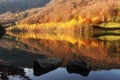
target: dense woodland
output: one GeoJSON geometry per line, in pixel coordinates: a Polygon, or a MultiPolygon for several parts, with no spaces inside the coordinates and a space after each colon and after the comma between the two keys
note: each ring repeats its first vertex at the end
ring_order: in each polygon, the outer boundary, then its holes
{"type": "Polygon", "coordinates": [[[21,22],[24,23],[30,24],[39,23],[56,22],[62,22],[60,21],[64,22],[69,21],[73,19],[77,20],[77,21],[82,20],[84,20],[80,22],[90,23],[91,23],[91,22],[95,24],[96,23],[107,21],[115,21],[119,22],[120,20],[120,10],[119,12],[120,8],[120,1],[118,0],[115,1],[111,0],[83,0],[85,1],[81,0],[60,0],[54,1],[56,0],[51,0],[51,1],[48,5],[43,8],[43,11],[39,11],[38,13],[31,16],[22,20],[21,22]],[[34,21],[33,19],[34,16],[34,21]]]}
{"type": "MultiPolygon", "coordinates": [[[[27,28],[33,26],[35,28],[48,26],[49,27],[59,27],[57,26],[62,25],[62,27],[66,27],[77,26],[82,24],[93,25],[97,25],[102,23],[115,22],[120,22],[120,0],[112,1],[114,0],[56,0],[50,0],[50,2],[48,2],[48,0],[45,1],[40,1],[41,3],[45,3],[46,1],[46,5],[45,5],[41,7],[39,6],[38,8],[34,8],[24,11],[14,13],[12,12],[8,12],[0,15],[0,22],[5,24],[10,22],[11,23],[17,24],[16,26],[18,27],[25,28],[26,25],[27,29],[29,29],[27,28]],[[35,24],[36,26],[36,27],[34,26],[35,24]]],[[[32,3],[31,2],[26,5],[30,4],[32,3]]],[[[35,3],[36,5],[37,0],[35,3]]],[[[31,5],[34,5],[34,2],[33,4],[31,5]]],[[[21,1],[22,2],[25,0],[21,1]]],[[[16,0],[18,1],[20,0],[16,0]]],[[[25,2],[24,3],[25,5],[25,2]]]]}

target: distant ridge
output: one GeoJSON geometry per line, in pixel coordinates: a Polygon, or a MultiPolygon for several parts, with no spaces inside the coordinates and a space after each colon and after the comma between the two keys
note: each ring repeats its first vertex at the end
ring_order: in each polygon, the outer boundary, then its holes
{"type": "Polygon", "coordinates": [[[17,12],[24,11],[28,9],[41,7],[48,3],[50,0],[0,0],[0,15],[2,13],[9,12],[7,11],[12,12],[17,12]]]}

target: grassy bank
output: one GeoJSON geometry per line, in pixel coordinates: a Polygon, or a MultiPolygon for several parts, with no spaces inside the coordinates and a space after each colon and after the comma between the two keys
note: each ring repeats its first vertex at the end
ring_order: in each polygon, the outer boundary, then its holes
{"type": "Polygon", "coordinates": [[[105,41],[103,40],[110,41],[116,41],[120,40],[120,36],[110,35],[104,35],[106,36],[102,36],[98,37],[98,39],[102,40],[105,41]]]}
{"type": "Polygon", "coordinates": [[[107,22],[109,23],[105,23],[99,24],[100,27],[107,28],[120,28],[120,23],[115,22],[117,23],[113,22],[107,22]]]}

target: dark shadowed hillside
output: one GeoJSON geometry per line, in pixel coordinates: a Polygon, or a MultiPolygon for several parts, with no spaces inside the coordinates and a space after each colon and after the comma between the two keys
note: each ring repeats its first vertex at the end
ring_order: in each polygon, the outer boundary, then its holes
{"type": "Polygon", "coordinates": [[[0,14],[3,13],[10,11],[11,12],[17,12],[22,11],[33,8],[42,7],[43,6],[51,0],[0,0],[0,14]]]}
{"type": "Polygon", "coordinates": [[[24,11],[14,13],[10,12],[6,12],[0,15],[0,23],[3,24],[9,24],[10,23],[11,24],[16,22],[17,21],[25,18],[37,13],[40,11],[41,11],[41,7],[39,8],[34,8],[24,11]]]}

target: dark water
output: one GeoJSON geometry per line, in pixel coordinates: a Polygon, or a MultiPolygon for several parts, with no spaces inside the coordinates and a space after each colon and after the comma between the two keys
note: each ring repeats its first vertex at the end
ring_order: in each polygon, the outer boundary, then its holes
{"type": "Polygon", "coordinates": [[[2,76],[1,79],[5,80],[5,77],[8,77],[8,79],[13,80],[30,80],[28,79],[37,80],[120,80],[120,75],[119,77],[120,71],[120,36],[118,35],[111,34],[101,35],[94,36],[86,33],[68,32],[64,33],[61,32],[57,33],[53,32],[45,33],[25,32],[15,33],[11,32],[7,32],[0,40],[0,63],[7,65],[15,66],[24,69],[23,74],[16,74],[18,73],[10,74],[5,74],[10,71],[0,69],[0,75],[2,76]],[[63,64],[60,68],[39,76],[35,76],[34,74],[33,67],[33,61],[37,59],[43,59],[45,58],[59,58],[63,60],[63,64]],[[87,76],[83,76],[82,74],[70,73],[67,71],[65,67],[69,60],[71,60],[72,59],[84,59],[88,61],[91,65],[92,68],[90,72],[89,72],[87,76]]]}

